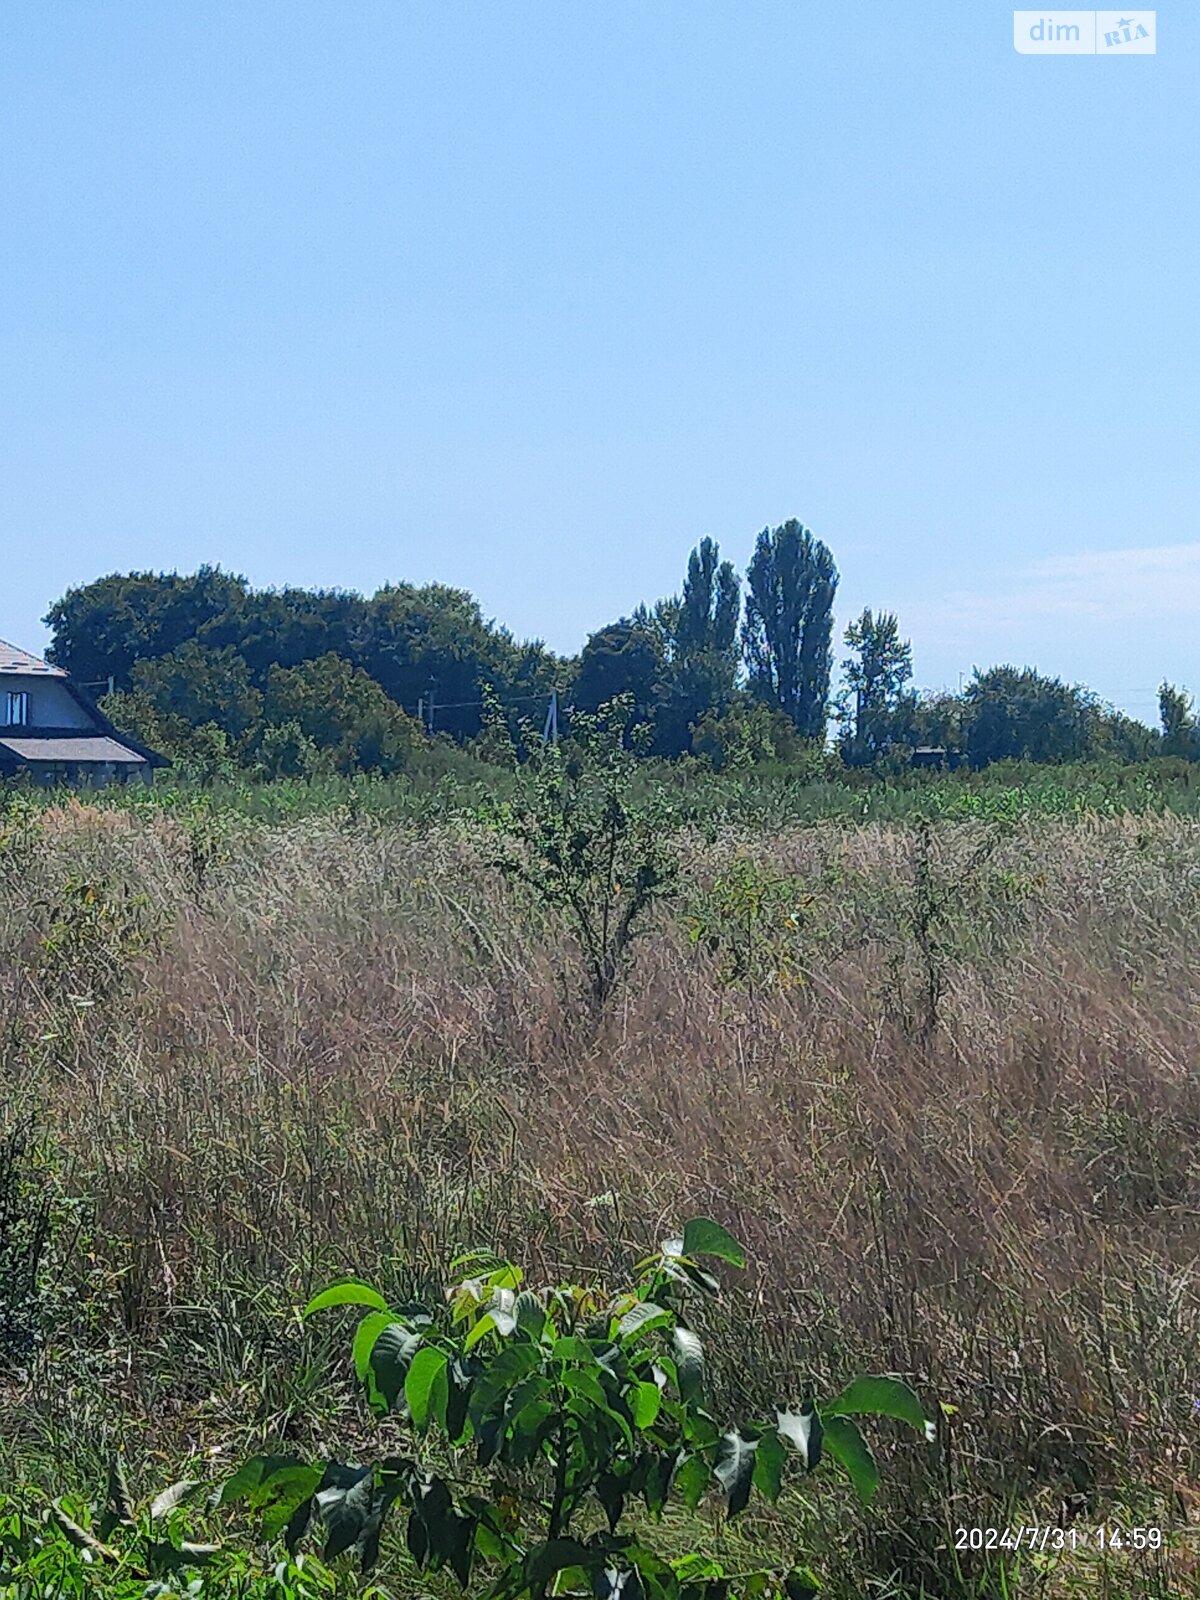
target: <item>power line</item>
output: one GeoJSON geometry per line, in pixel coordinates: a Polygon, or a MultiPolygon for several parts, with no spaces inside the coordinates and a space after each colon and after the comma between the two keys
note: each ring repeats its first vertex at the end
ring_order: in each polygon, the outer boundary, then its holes
{"type": "MultiPolygon", "coordinates": [[[[540,702],[552,696],[555,691],[545,691],[541,693],[522,697],[515,697],[509,700],[496,702],[503,706],[508,706],[526,703],[540,702]]],[[[481,699],[464,702],[448,703],[437,701],[437,711],[473,708],[480,707],[488,703],[481,699]]]]}

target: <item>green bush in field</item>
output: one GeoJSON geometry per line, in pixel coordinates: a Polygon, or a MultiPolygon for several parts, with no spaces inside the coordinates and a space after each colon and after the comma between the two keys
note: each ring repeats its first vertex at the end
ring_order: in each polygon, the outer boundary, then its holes
{"type": "Polygon", "coordinates": [[[543,905],[564,916],[581,950],[590,1001],[603,1007],[629,966],[633,947],[651,904],[671,891],[678,870],[675,852],[665,835],[669,820],[657,800],[636,799],[637,758],[626,739],[632,709],[626,698],[611,703],[597,716],[572,711],[570,746],[546,746],[533,756],[516,800],[489,808],[487,819],[499,835],[500,848],[493,864],[505,875],[524,884],[543,905]]]}
{"type": "Polygon", "coordinates": [[[705,1347],[688,1310],[693,1298],[720,1292],[703,1258],[742,1266],[743,1252],[715,1222],[697,1218],[638,1266],[632,1286],[614,1294],[596,1284],[530,1289],[517,1268],[478,1251],[454,1264],[469,1273],[451,1285],[443,1307],[390,1303],[380,1291],[358,1278],[337,1282],[310,1301],[305,1316],[349,1305],[364,1311],[351,1342],[355,1371],[375,1417],[386,1420],[387,1453],[364,1463],[261,1456],[246,1463],[222,1488],[221,1504],[245,1503],[263,1513],[265,1534],[281,1538],[292,1556],[315,1534],[325,1562],[351,1552],[365,1572],[375,1564],[389,1521],[398,1524],[409,1562],[421,1573],[448,1569],[464,1589],[492,1600],[543,1600],[550,1595],[593,1595],[598,1600],[713,1600],[727,1592],[801,1600],[816,1593],[817,1581],[792,1552],[736,1572],[696,1550],[668,1556],[654,1529],[670,1501],[693,1513],[704,1498],[718,1498],[735,1518],[755,1493],[775,1502],[789,1475],[806,1475],[826,1461],[846,1475],[861,1500],[870,1501],[879,1483],[875,1459],[855,1419],[863,1414],[897,1418],[933,1436],[914,1391],[894,1377],[860,1377],[826,1404],[807,1396],[763,1420],[724,1426],[708,1410],[705,1347]]]}
{"type": "Polygon", "coordinates": [[[716,959],[718,976],[721,982],[753,991],[756,986],[773,983],[785,984],[800,981],[803,975],[802,937],[805,915],[813,900],[794,875],[776,872],[748,857],[740,856],[699,895],[686,924],[692,943],[706,950],[716,959]]]}

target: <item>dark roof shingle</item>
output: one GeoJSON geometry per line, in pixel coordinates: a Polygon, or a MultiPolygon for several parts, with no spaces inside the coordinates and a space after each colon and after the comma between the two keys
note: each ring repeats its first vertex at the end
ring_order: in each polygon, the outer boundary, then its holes
{"type": "Polygon", "coordinates": [[[66,672],[62,669],[52,665],[40,658],[0,639],[0,674],[10,674],[67,677],[66,672]]]}

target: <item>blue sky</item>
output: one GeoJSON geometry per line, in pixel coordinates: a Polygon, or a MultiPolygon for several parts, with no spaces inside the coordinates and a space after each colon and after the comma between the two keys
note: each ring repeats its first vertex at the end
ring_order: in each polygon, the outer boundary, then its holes
{"type": "Polygon", "coordinates": [[[1200,508],[1197,295],[1200,7],[1160,8],[1157,57],[1025,57],[1013,51],[1011,10],[980,0],[889,6],[880,1],[542,0],[240,0],[235,4],[7,0],[0,26],[0,636],[40,649],[43,612],[64,588],[113,570],[226,565],[255,581],[371,589],[388,580],[448,581],[474,590],[487,614],[566,651],[613,617],[679,587],[690,546],[708,533],[743,567],[759,527],[797,515],[833,548],[842,573],[841,621],[865,604],[895,608],[913,640],[918,683],[952,687],[973,666],[1013,660],[1081,681],[1149,720],[1163,675],[1200,689],[1200,508]]]}

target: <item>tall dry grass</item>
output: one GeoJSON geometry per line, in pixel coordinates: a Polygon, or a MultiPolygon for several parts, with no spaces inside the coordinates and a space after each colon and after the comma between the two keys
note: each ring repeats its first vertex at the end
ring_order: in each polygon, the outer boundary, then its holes
{"type": "Polygon", "coordinates": [[[1073,1519],[1185,1517],[1198,1482],[1200,1081],[1195,1068],[1200,827],[1173,817],[1071,824],[1029,820],[999,839],[977,829],[813,828],[767,839],[684,840],[681,899],[659,910],[627,982],[601,1020],[579,1007],[564,928],[495,879],[480,840],[461,827],[420,837],[359,817],[263,827],[228,819],[200,840],[181,821],[70,808],[25,822],[2,854],[3,1079],[11,1110],[32,1109],[51,1144],[43,1175],[61,1198],[50,1352],[0,1392],[10,1450],[86,1468],[123,1431],[162,1453],[233,1453],[252,1437],[320,1438],[336,1427],[343,1398],[287,1308],[330,1270],[357,1267],[419,1289],[461,1245],[494,1243],[541,1276],[618,1268],[686,1214],[712,1214],[745,1241],[752,1265],[720,1311],[722,1401],[764,1402],[868,1368],[903,1372],[945,1415],[946,1444],[935,1466],[897,1449],[880,1509],[855,1533],[854,1559],[945,1594],[947,1526],[1073,1519]],[[759,929],[766,950],[788,945],[782,982],[722,983],[718,955],[688,937],[688,911],[740,853],[794,879],[804,898],[801,926],[759,929]]]}

